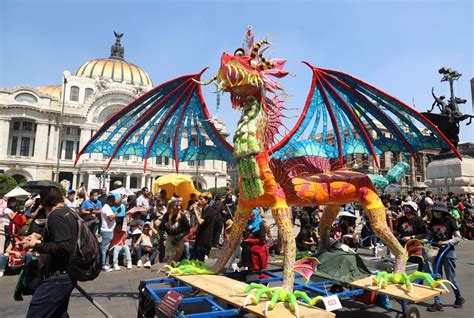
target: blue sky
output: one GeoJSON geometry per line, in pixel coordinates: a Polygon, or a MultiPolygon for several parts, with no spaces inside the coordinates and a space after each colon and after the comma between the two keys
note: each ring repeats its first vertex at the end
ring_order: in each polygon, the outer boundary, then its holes
{"type": "MultiPolygon", "coordinates": [[[[311,71],[300,62],[304,59],[317,66],[344,71],[364,80],[410,104],[415,100],[416,108],[422,112],[433,103],[430,92],[432,86],[440,94],[449,95],[447,83],[440,83],[439,68],[446,65],[464,74],[456,85],[456,94],[469,100],[462,110],[471,113],[471,95],[469,81],[473,76],[473,1],[467,1],[271,1],[80,1],[20,1],[2,0],[0,6],[0,87],[13,87],[19,85],[35,86],[60,83],[63,70],[75,71],[84,62],[90,59],[109,56],[110,46],[114,43],[113,29],[125,33],[122,42],[127,60],[143,67],[149,74],[155,85],[178,76],[197,72],[206,66],[211,66],[202,78],[214,75],[223,51],[232,52],[241,45],[246,26],[252,24],[257,40],[269,34],[273,47],[269,50],[273,57],[288,58],[287,69],[296,76],[282,81],[291,97],[287,106],[302,108],[310,85],[311,71]]],[[[230,132],[235,129],[236,113],[229,109],[228,96],[224,96],[220,117],[227,121],[230,132]]],[[[474,141],[474,129],[463,126],[460,138],[465,141],[474,141]]],[[[209,109],[215,112],[215,98],[206,93],[209,109]]]]}

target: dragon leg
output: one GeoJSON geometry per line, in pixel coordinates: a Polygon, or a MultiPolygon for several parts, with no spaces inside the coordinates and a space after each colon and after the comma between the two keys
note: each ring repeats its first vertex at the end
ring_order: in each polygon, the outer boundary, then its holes
{"type": "Polygon", "coordinates": [[[374,232],[391,250],[394,254],[396,258],[395,260],[394,273],[401,273],[405,271],[407,256],[406,250],[401,245],[395,237],[387,225],[386,220],[386,213],[385,208],[377,194],[372,184],[368,184],[367,186],[360,188],[361,201],[368,216],[369,220],[374,232]]]}
{"type": "Polygon", "coordinates": [[[216,262],[212,268],[215,273],[220,272],[225,265],[235,249],[245,229],[245,227],[252,211],[252,208],[244,208],[242,204],[239,203],[237,209],[235,217],[235,221],[232,227],[230,240],[226,240],[223,245],[220,255],[216,262]]]}
{"type": "Polygon", "coordinates": [[[294,273],[291,269],[289,265],[294,263],[296,258],[296,249],[295,236],[293,232],[293,226],[291,216],[291,211],[289,207],[278,207],[276,208],[272,208],[272,213],[278,227],[278,229],[282,236],[285,248],[284,264],[283,275],[283,283],[282,288],[292,293],[294,285],[294,273]]]}
{"type": "Polygon", "coordinates": [[[318,251],[322,251],[328,249],[331,228],[333,223],[336,218],[339,211],[339,206],[331,206],[327,205],[325,208],[322,216],[320,222],[320,242],[318,247],[318,251]]]}

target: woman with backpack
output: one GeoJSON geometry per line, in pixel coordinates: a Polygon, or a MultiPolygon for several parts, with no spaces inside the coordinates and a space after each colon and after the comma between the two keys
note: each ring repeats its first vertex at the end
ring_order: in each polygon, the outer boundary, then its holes
{"type": "Polygon", "coordinates": [[[40,275],[41,279],[35,291],[31,300],[28,312],[26,317],[66,317],[70,295],[77,282],[76,278],[67,272],[71,258],[75,250],[78,230],[78,225],[77,220],[69,208],[64,206],[64,199],[60,191],[54,187],[43,189],[40,194],[41,199],[41,203],[48,215],[45,235],[43,239],[39,240],[37,235],[31,235],[27,237],[20,243],[24,249],[32,249],[40,254],[40,275]]]}

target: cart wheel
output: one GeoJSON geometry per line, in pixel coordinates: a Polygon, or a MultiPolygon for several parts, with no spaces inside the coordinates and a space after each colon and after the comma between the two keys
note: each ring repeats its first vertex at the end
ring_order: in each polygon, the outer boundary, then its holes
{"type": "Polygon", "coordinates": [[[403,316],[405,318],[419,318],[421,317],[420,312],[417,307],[413,306],[408,306],[406,311],[405,312],[403,316]]]}

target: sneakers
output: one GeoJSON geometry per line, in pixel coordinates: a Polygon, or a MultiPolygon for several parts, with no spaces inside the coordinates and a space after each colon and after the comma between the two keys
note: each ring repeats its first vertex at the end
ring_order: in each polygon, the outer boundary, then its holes
{"type": "Polygon", "coordinates": [[[132,262],[128,262],[127,267],[127,269],[132,269],[132,262]]]}
{"type": "Polygon", "coordinates": [[[151,268],[151,263],[152,262],[148,261],[146,263],[145,261],[144,267],[147,268],[151,268]]]}
{"type": "Polygon", "coordinates": [[[462,308],[464,303],[465,303],[465,299],[463,297],[456,299],[456,300],[453,306],[455,308],[462,308]]]}
{"type": "Polygon", "coordinates": [[[434,304],[428,307],[427,310],[427,311],[432,312],[440,311],[440,312],[444,311],[442,304],[438,303],[434,303],[434,304]]]}
{"type": "Polygon", "coordinates": [[[114,270],[119,271],[121,270],[120,266],[117,264],[114,265],[114,270]]]}
{"type": "Polygon", "coordinates": [[[4,275],[4,271],[2,271],[4,270],[0,271],[0,277],[3,277],[4,275]]]}
{"type": "Polygon", "coordinates": [[[140,260],[138,260],[137,265],[138,268],[141,268],[142,266],[142,261],[140,260]]]}
{"type": "Polygon", "coordinates": [[[109,271],[110,267],[109,265],[106,265],[102,266],[102,271],[109,271]]]}

